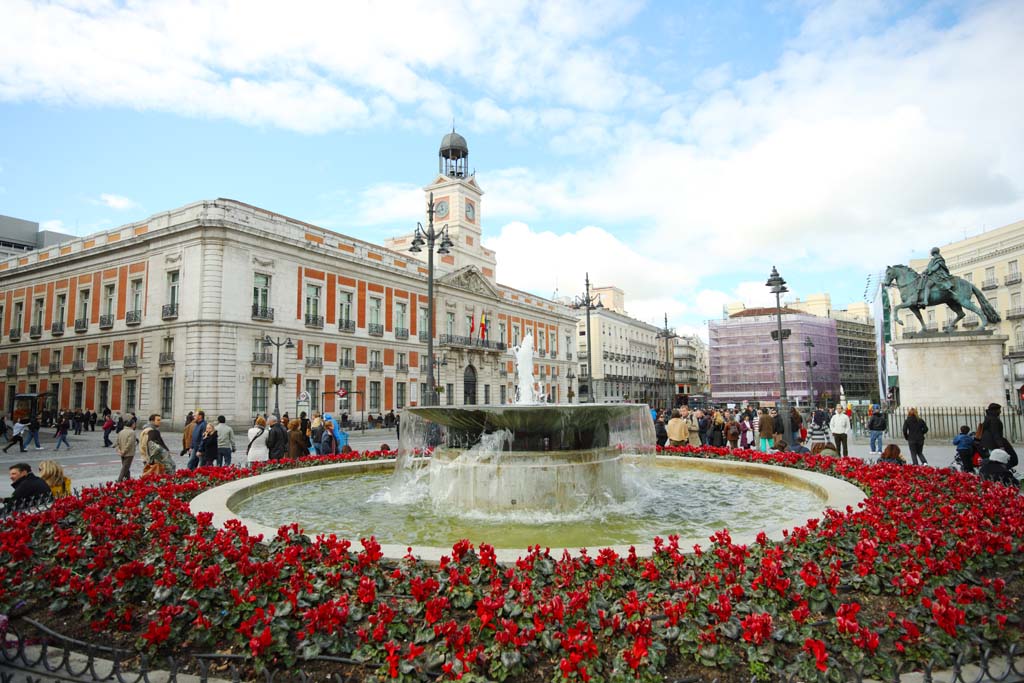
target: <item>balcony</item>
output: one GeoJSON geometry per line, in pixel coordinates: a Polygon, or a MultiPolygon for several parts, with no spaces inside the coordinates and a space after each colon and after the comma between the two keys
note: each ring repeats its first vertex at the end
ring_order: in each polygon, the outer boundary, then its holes
{"type": "Polygon", "coordinates": [[[566,355],[566,360],[571,361],[573,360],[573,356],[572,352],[567,352],[566,355]]]}
{"type": "Polygon", "coordinates": [[[21,334],[20,324],[10,330],[9,337],[10,341],[15,342],[21,339],[21,334]]]}
{"type": "Polygon", "coordinates": [[[125,321],[127,325],[137,325],[141,323],[142,318],[142,314],[141,310],[126,311],[125,321]]]}
{"type": "Polygon", "coordinates": [[[355,366],[355,361],[351,358],[344,358],[339,361],[339,368],[346,370],[354,370],[355,366]]]}
{"type": "Polygon", "coordinates": [[[63,322],[53,322],[51,326],[51,335],[56,336],[60,336],[64,334],[65,326],[63,322]]]}
{"type": "Polygon", "coordinates": [[[439,345],[442,347],[449,347],[470,348],[496,352],[505,351],[507,347],[504,343],[478,339],[472,337],[452,335],[441,335],[439,339],[439,345]]]}
{"type": "Polygon", "coordinates": [[[305,360],[305,366],[308,368],[323,368],[323,361],[322,357],[306,357],[305,360]]]}
{"type": "Polygon", "coordinates": [[[134,369],[138,367],[138,356],[125,356],[123,360],[123,365],[124,369],[134,369]]]}
{"type": "Polygon", "coordinates": [[[252,363],[260,365],[272,365],[273,361],[273,355],[268,352],[254,352],[252,355],[252,363]]]}
{"type": "Polygon", "coordinates": [[[353,333],[356,328],[356,324],[354,320],[339,320],[338,327],[339,331],[344,332],[353,333]]]}
{"type": "Polygon", "coordinates": [[[383,372],[384,366],[382,362],[371,361],[368,365],[369,371],[374,372],[383,372]]]}
{"type": "Polygon", "coordinates": [[[75,333],[82,333],[87,332],[89,325],[88,318],[80,318],[75,320],[75,333]]]}
{"type": "Polygon", "coordinates": [[[405,373],[409,371],[409,367],[407,363],[403,362],[396,363],[396,371],[405,373]]]}
{"type": "Polygon", "coordinates": [[[409,337],[409,332],[408,328],[400,327],[395,327],[395,340],[407,340],[409,337]]]}
{"type": "Polygon", "coordinates": [[[163,305],[161,311],[161,316],[163,320],[173,320],[178,318],[179,311],[179,307],[177,303],[163,305]]]}
{"type": "Polygon", "coordinates": [[[1010,285],[1017,284],[1022,282],[1022,274],[1018,271],[1013,272],[1005,276],[1004,281],[1004,285],[1010,285]]]}
{"type": "Polygon", "coordinates": [[[163,352],[159,354],[159,365],[169,365],[175,363],[174,352],[163,352]]]}
{"type": "Polygon", "coordinates": [[[981,289],[986,290],[996,289],[998,286],[998,281],[994,278],[990,278],[992,279],[987,279],[983,281],[981,289]]]}
{"type": "Polygon", "coordinates": [[[50,374],[60,374],[62,370],[61,363],[58,361],[54,362],[50,362],[48,368],[50,374]]]}
{"type": "Polygon", "coordinates": [[[114,325],[114,314],[102,314],[99,319],[99,326],[101,330],[111,329],[114,325]]]}
{"type": "Polygon", "coordinates": [[[72,361],[72,372],[80,372],[84,371],[85,361],[81,359],[76,359],[72,361]]]}
{"type": "Polygon", "coordinates": [[[110,370],[110,358],[99,358],[97,361],[97,370],[110,370]]]}
{"type": "Polygon", "coordinates": [[[27,366],[27,374],[32,375],[39,375],[39,363],[29,363],[27,366]]]}
{"type": "Polygon", "coordinates": [[[369,336],[382,337],[384,333],[384,328],[383,324],[373,323],[369,323],[367,327],[368,332],[369,336]]]}
{"type": "Polygon", "coordinates": [[[498,374],[500,378],[507,378],[509,373],[508,372],[507,368],[503,368],[499,370],[498,374]]]}
{"type": "Polygon", "coordinates": [[[251,311],[251,319],[253,320],[270,322],[274,321],[274,309],[270,307],[264,307],[253,303],[251,311]]]}
{"type": "Polygon", "coordinates": [[[42,336],[43,328],[44,327],[40,324],[36,325],[33,325],[30,327],[29,336],[32,339],[37,339],[42,336]]]}
{"type": "Polygon", "coordinates": [[[429,333],[425,331],[420,331],[418,334],[419,341],[422,343],[427,343],[429,340],[429,333]]]}
{"type": "Polygon", "coordinates": [[[538,357],[542,358],[546,358],[547,354],[546,350],[540,348],[537,352],[538,357]]]}
{"type": "Polygon", "coordinates": [[[306,327],[311,328],[318,329],[322,329],[324,325],[324,320],[323,316],[308,314],[306,314],[304,319],[306,327]]]}
{"type": "Polygon", "coordinates": [[[16,367],[8,366],[6,369],[6,376],[9,377],[16,377],[17,375],[17,369],[16,367]]]}

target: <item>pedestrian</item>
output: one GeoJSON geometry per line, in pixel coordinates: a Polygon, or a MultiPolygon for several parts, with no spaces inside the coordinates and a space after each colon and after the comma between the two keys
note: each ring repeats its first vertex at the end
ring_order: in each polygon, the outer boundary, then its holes
{"type": "Polygon", "coordinates": [[[1015,488],[1020,488],[1020,483],[1013,474],[1008,464],[1010,459],[1010,455],[1006,450],[997,448],[991,451],[988,458],[984,459],[979,471],[980,476],[986,480],[991,481],[1015,488]]]}
{"type": "Polygon", "coordinates": [[[293,419],[288,424],[288,457],[292,459],[298,459],[308,455],[308,441],[305,435],[301,430],[302,423],[300,419],[293,419]]]}
{"type": "Polygon", "coordinates": [[[724,430],[725,430],[725,419],[720,411],[716,410],[712,417],[708,436],[710,445],[714,447],[724,447],[726,442],[724,430]]]}
{"type": "Polygon", "coordinates": [[[793,408],[792,406],[790,414],[790,423],[791,433],[790,435],[791,443],[795,445],[803,442],[805,438],[805,434],[803,418],[794,406],[793,408]]]}
{"type": "Polygon", "coordinates": [[[327,420],[324,425],[323,433],[321,437],[319,452],[323,455],[335,455],[337,452],[337,440],[334,432],[335,426],[332,421],[327,420]]]}
{"type": "Polygon", "coordinates": [[[842,457],[849,457],[848,437],[852,427],[849,416],[842,409],[842,405],[837,405],[836,410],[829,423],[829,428],[838,451],[842,457]]]}
{"type": "Polygon", "coordinates": [[[24,435],[28,427],[26,419],[15,423],[12,430],[12,438],[3,449],[5,453],[13,446],[16,444],[19,446],[19,452],[23,453],[27,450],[24,443],[24,435]]]}
{"type": "Polygon", "coordinates": [[[981,433],[980,437],[982,447],[990,452],[996,449],[1001,449],[1007,452],[1009,457],[1008,468],[1012,470],[1018,466],[1018,458],[1015,450],[1005,437],[1003,425],[1001,418],[1001,405],[992,402],[986,409],[985,417],[981,427],[981,433]]]}
{"type": "Polygon", "coordinates": [[[226,417],[220,414],[217,419],[215,430],[218,436],[217,457],[217,466],[230,466],[232,462],[232,455],[235,449],[234,434],[232,427],[226,423],[226,417]]]}
{"type": "Polygon", "coordinates": [[[142,478],[167,474],[173,474],[176,468],[168,448],[159,430],[163,418],[158,414],[151,414],[147,423],[139,438],[139,451],[143,458],[144,466],[142,478]]]}
{"type": "Polygon", "coordinates": [[[189,445],[190,455],[187,465],[188,469],[193,470],[199,466],[201,458],[203,445],[203,440],[206,435],[207,424],[204,411],[197,411],[194,418],[194,427],[191,436],[191,441],[189,445]]]}
{"type": "Polygon", "coordinates": [[[83,424],[84,417],[80,409],[76,409],[73,415],[72,422],[72,426],[74,430],[74,435],[81,435],[83,424]]]}
{"type": "MultiPolygon", "coordinates": [[[[686,446],[688,442],[688,425],[686,421],[682,419],[681,412],[677,409],[673,409],[667,426],[662,419],[662,429],[664,430],[668,445],[675,447],[679,447],[686,446]]],[[[657,424],[656,426],[656,435],[657,433],[657,424]]]]}
{"type": "Polygon", "coordinates": [[[14,489],[13,494],[4,501],[4,512],[6,513],[30,507],[37,504],[52,500],[52,492],[47,484],[33,473],[30,465],[26,463],[18,463],[9,467],[11,484],[14,489]]]}
{"type": "Polygon", "coordinates": [[[263,462],[269,459],[269,452],[267,444],[269,433],[267,426],[267,421],[263,416],[258,416],[255,421],[254,426],[248,430],[247,434],[248,442],[246,453],[247,464],[250,465],[256,462],[263,462]]]}
{"type": "Polygon", "coordinates": [[[906,461],[898,445],[894,444],[890,444],[881,452],[881,456],[879,460],[879,464],[884,463],[900,465],[905,465],[906,461]]]}
{"type": "Polygon", "coordinates": [[[204,467],[216,465],[218,454],[218,437],[214,423],[207,423],[203,433],[198,452],[200,459],[200,466],[204,467]]]}
{"type": "Polygon", "coordinates": [[[110,447],[114,445],[110,438],[110,434],[114,431],[116,424],[110,415],[107,415],[104,420],[102,426],[104,443],[103,444],[104,447],[110,447]]]}
{"type": "Polygon", "coordinates": [[[660,448],[664,448],[667,444],[669,439],[664,418],[659,415],[655,422],[655,427],[656,445],[660,448]]]}
{"type": "Polygon", "coordinates": [[[115,423],[114,431],[115,435],[119,433],[123,428],[125,423],[124,418],[119,412],[115,423]]]}
{"type": "Polygon", "coordinates": [[[742,432],[740,423],[737,422],[730,417],[725,424],[724,431],[725,438],[728,442],[730,448],[735,449],[739,447],[739,440],[742,432]]]}
{"type": "Polygon", "coordinates": [[[971,433],[970,427],[966,425],[962,425],[959,433],[952,441],[956,451],[955,460],[961,467],[962,471],[966,473],[973,473],[975,468],[974,461],[974,455],[980,444],[975,440],[975,435],[971,433]]]}
{"type": "Polygon", "coordinates": [[[35,443],[35,450],[42,450],[43,448],[40,443],[39,434],[41,427],[38,417],[34,414],[29,417],[27,433],[28,435],[26,445],[33,443],[35,443]]]}
{"type": "Polygon", "coordinates": [[[762,408],[758,428],[759,446],[761,451],[767,453],[772,445],[775,436],[774,425],[774,417],[766,408],[762,408]]]}
{"type": "Polygon", "coordinates": [[[916,408],[910,408],[903,425],[903,435],[908,444],[912,459],[914,465],[922,464],[923,465],[928,464],[923,454],[923,447],[928,428],[924,420],[919,417],[916,408]]]}
{"type": "Polygon", "coordinates": [[[319,414],[315,414],[310,423],[309,433],[312,451],[314,454],[318,452],[324,431],[323,421],[319,414]]]}
{"type": "Polygon", "coordinates": [[[868,421],[867,427],[870,435],[870,451],[872,455],[880,455],[883,451],[884,434],[888,427],[887,414],[880,410],[879,406],[875,406],[871,416],[868,421]]]}
{"type": "Polygon", "coordinates": [[[179,453],[179,456],[183,456],[190,453],[193,435],[196,424],[194,414],[190,411],[188,415],[188,419],[185,424],[182,435],[182,448],[179,453]]]}
{"type": "Polygon", "coordinates": [[[39,463],[40,478],[49,486],[52,495],[54,499],[66,497],[72,494],[71,481],[65,474],[61,465],[52,460],[45,460],[39,463]]]}
{"type": "Polygon", "coordinates": [[[118,433],[115,442],[116,450],[121,460],[121,469],[117,481],[124,481],[131,478],[131,466],[133,462],[136,451],[136,445],[137,441],[135,431],[136,421],[133,419],[128,421],[118,433]]]}
{"type": "Polygon", "coordinates": [[[266,440],[266,444],[268,449],[268,458],[271,460],[278,460],[284,457],[288,450],[289,442],[288,432],[281,423],[275,416],[270,416],[267,422],[269,435],[266,440]]]}
{"type": "Polygon", "coordinates": [[[91,411],[89,417],[90,431],[94,432],[98,421],[98,416],[95,411],[91,411]]]}
{"type": "Polygon", "coordinates": [[[808,431],[811,445],[829,442],[829,438],[828,416],[824,410],[816,409],[812,414],[811,425],[808,431]]]}
{"type": "Polygon", "coordinates": [[[10,440],[7,435],[9,429],[7,424],[5,415],[0,415],[0,434],[8,441],[10,440]]]}
{"type": "Polygon", "coordinates": [[[711,421],[711,417],[702,411],[698,411],[698,436],[701,446],[707,445],[710,439],[711,421]]]}
{"type": "Polygon", "coordinates": [[[70,422],[66,413],[58,418],[56,429],[56,444],[55,451],[59,450],[61,444],[63,443],[69,451],[71,448],[67,438],[70,427],[70,422]]]}

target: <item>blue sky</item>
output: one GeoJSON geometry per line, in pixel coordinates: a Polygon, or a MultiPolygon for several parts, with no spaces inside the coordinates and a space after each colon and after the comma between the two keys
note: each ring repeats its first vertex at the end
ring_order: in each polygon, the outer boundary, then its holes
{"type": "Polygon", "coordinates": [[[843,1],[755,2],[478,2],[304,3],[284,11],[260,2],[0,1],[0,212],[82,235],[200,199],[230,197],[372,241],[408,231],[423,214],[421,189],[436,169],[437,144],[452,122],[467,138],[484,196],[485,243],[498,251],[499,281],[544,295],[577,293],[588,270],[594,283],[623,287],[632,314],[658,322],[665,311],[682,330],[698,330],[730,300],[766,303],[765,277],[775,263],[798,296],[828,290],[836,306],[862,299],[867,276],[945,242],[1024,218],[1024,89],[1019,88],[1024,3],[843,1]]]}

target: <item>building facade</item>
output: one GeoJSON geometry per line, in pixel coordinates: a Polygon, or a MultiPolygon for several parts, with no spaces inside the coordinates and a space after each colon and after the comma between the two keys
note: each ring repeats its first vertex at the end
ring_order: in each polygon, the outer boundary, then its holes
{"type": "MultiPolygon", "coordinates": [[[[709,355],[711,395],[714,402],[739,405],[744,402],[756,402],[762,405],[773,405],[779,400],[779,346],[771,336],[777,329],[777,308],[740,310],[726,319],[709,321],[709,355]]],[[[790,402],[806,405],[810,403],[812,386],[815,399],[819,404],[829,403],[839,399],[839,365],[836,323],[835,319],[818,317],[794,309],[782,308],[782,328],[791,332],[783,343],[787,393],[790,402]],[[806,345],[807,340],[812,341],[813,347],[806,345]]]]}
{"type": "MultiPolygon", "coordinates": [[[[353,418],[424,403],[428,385],[427,268],[409,252],[389,249],[227,198],[190,204],[132,224],[0,260],[0,316],[4,344],[0,357],[0,412],[10,412],[15,393],[55,393],[59,408],[152,412],[178,423],[190,409],[225,415],[231,424],[248,424],[254,415],[273,412],[277,390],[282,411],[348,411],[353,418]],[[267,336],[293,345],[275,350],[262,342],[267,336]]],[[[460,244],[452,259],[437,260],[433,330],[440,403],[506,403],[514,398],[512,358],[507,349],[531,330],[536,344],[534,375],[552,401],[567,401],[575,316],[562,305],[496,283],[493,254],[479,245],[479,191],[472,176],[440,177],[426,189],[436,193],[439,184],[449,183],[453,198],[461,191],[477,204],[467,212],[465,200],[459,208],[472,227],[450,233],[460,244]]]]}
{"type": "Polygon", "coordinates": [[[39,223],[8,216],[0,215],[0,259],[40,248],[57,244],[64,240],[71,239],[69,235],[49,230],[39,230],[39,223]]]}
{"type": "Polygon", "coordinates": [[[675,386],[671,362],[671,343],[666,344],[666,336],[662,329],[629,316],[625,310],[625,294],[617,287],[591,287],[591,294],[602,306],[590,310],[591,346],[591,365],[587,360],[587,317],[585,309],[578,312],[576,337],[578,341],[576,348],[580,363],[579,397],[581,402],[627,402],[646,403],[652,406],[667,406],[672,404],[675,386]]]}
{"type": "Polygon", "coordinates": [[[677,395],[709,395],[708,362],[708,347],[698,335],[683,335],[675,338],[672,348],[674,371],[674,377],[677,395]]]}

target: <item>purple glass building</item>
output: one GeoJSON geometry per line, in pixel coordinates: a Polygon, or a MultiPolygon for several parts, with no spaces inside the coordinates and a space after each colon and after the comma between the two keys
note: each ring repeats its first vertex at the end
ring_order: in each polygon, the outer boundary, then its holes
{"type": "MultiPolygon", "coordinates": [[[[709,358],[712,399],[717,403],[740,403],[754,400],[764,405],[773,405],[779,400],[779,367],[778,343],[770,336],[777,328],[776,308],[746,309],[724,320],[709,321],[709,358]]],[[[813,369],[814,394],[820,406],[837,402],[840,394],[839,361],[835,319],[818,317],[782,307],[782,328],[791,330],[790,336],[784,343],[787,394],[790,402],[808,406],[810,395],[809,369],[806,362],[809,358],[818,363],[813,369]],[[809,349],[804,343],[809,337],[815,346],[809,349]]]]}

